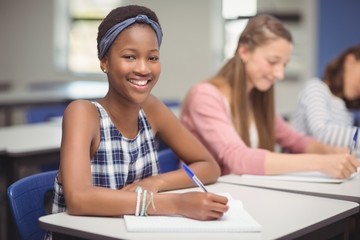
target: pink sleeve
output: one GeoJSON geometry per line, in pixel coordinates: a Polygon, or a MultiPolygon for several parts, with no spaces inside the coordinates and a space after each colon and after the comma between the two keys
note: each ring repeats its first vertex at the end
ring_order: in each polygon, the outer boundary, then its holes
{"type": "Polygon", "coordinates": [[[258,149],[252,149],[246,146],[235,130],[233,126],[229,112],[226,107],[224,97],[215,87],[208,83],[200,83],[194,87],[187,97],[184,103],[181,116],[181,121],[205,146],[211,153],[218,162],[222,170],[222,174],[234,173],[235,174],[255,174],[264,175],[264,163],[266,150],[258,149]]]}
{"type": "Polygon", "coordinates": [[[281,116],[277,116],[276,118],[275,127],[275,134],[276,142],[281,146],[289,151],[293,153],[304,153],[306,149],[307,144],[314,139],[311,138],[306,136],[299,132],[298,132],[288,124],[287,124],[281,116]]]}

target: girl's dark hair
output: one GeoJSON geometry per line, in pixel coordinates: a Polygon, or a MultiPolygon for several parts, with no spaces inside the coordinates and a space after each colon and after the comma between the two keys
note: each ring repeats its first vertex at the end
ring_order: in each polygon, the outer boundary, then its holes
{"type": "Polygon", "coordinates": [[[331,92],[336,96],[343,99],[345,102],[347,107],[351,109],[352,108],[360,108],[360,99],[353,100],[351,101],[346,99],[344,93],[344,65],[346,57],[352,53],[356,60],[360,61],[360,45],[356,45],[348,48],[344,51],[336,58],[329,62],[326,67],[323,75],[323,79],[325,83],[329,86],[331,92]]]}
{"type": "Polygon", "coordinates": [[[130,18],[135,17],[138,15],[145,15],[150,19],[156,22],[161,27],[157,16],[153,11],[148,8],[143,6],[133,5],[126,5],[128,6],[124,6],[116,8],[109,12],[108,14],[103,20],[98,27],[97,44],[98,56],[99,54],[99,47],[101,40],[109,29],[118,23],[130,18]]]}

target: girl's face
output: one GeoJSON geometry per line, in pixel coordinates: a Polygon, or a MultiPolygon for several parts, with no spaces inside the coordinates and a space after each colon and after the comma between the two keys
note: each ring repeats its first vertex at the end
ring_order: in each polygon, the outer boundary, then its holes
{"type": "Polygon", "coordinates": [[[144,102],[149,95],[152,89],[158,80],[161,71],[160,56],[156,35],[153,29],[148,24],[135,24],[124,30],[120,33],[110,48],[107,55],[101,62],[101,68],[106,70],[108,76],[110,88],[110,93],[114,93],[118,95],[122,98],[131,103],[140,104],[144,102]]]}
{"type": "Polygon", "coordinates": [[[260,91],[264,92],[270,89],[271,86],[278,80],[282,80],[284,77],[285,67],[289,61],[292,50],[292,44],[286,40],[282,38],[277,39],[268,41],[266,44],[256,47],[253,51],[249,51],[249,49],[244,46],[240,46],[239,53],[241,58],[245,64],[245,69],[247,77],[248,91],[249,92],[254,88],[260,91]]]}
{"type": "Polygon", "coordinates": [[[358,98],[360,98],[360,60],[357,60],[354,55],[350,54],[346,57],[344,65],[344,76],[343,74],[344,80],[344,93],[345,97],[349,100],[354,100],[358,98]]]}

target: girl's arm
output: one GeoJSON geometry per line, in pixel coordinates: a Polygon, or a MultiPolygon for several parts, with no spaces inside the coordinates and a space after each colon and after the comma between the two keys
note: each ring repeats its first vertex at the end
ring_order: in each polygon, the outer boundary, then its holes
{"type": "Polygon", "coordinates": [[[251,149],[243,142],[233,125],[229,111],[226,107],[225,100],[222,94],[212,85],[208,83],[202,83],[192,88],[183,104],[181,119],[182,123],[195,135],[214,156],[221,167],[222,174],[234,173],[235,174],[264,174],[264,165],[265,155],[267,151],[262,149],[251,149]]]}
{"type": "Polygon", "coordinates": [[[357,167],[359,164],[353,156],[348,155],[348,149],[344,148],[337,148],[322,143],[312,138],[306,136],[296,131],[280,117],[278,115],[276,122],[275,133],[277,142],[282,146],[296,153],[303,153],[301,154],[297,154],[267,153],[265,160],[265,174],[280,174],[292,172],[307,171],[319,171],[336,178],[347,178],[353,173],[357,171],[357,167]],[[331,153],[342,153],[340,154],[330,154],[331,153]]]}
{"type": "Polygon", "coordinates": [[[275,132],[276,142],[286,149],[293,153],[317,153],[322,154],[341,153],[345,153],[349,152],[348,148],[331,146],[323,143],[319,141],[314,138],[306,136],[302,133],[298,132],[290,125],[286,122],[279,116],[277,115],[275,125],[275,132]]]}
{"type": "MultiPolygon", "coordinates": [[[[143,107],[153,129],[166,144],[166,145],[172,149],[181,160],[187,163],[201,181],[206,184],[215,182],[220,175],[220,168],[212,156],[205,148],[180,122],[170,109],[159,100],[151,95],[143,107]]],[[[194,184],[186,174],[182,168],[178,170],[155,176],[147,180],[157,182],[157,190],[161,191],[194,186],[194,184]]]]}
{"type": "Polygon", "coordinates": [[[90,164],[91,151],[97,148],[99,141],[99,115],[94,105],[87,101],[75,101],[70,104],[65,111],[63,118],[63,127],[60,157],[61,158],[60,165],[59,180],[62,184],[68,212],[71,214],[82,215],[92,215],[109,216],[134,213],[135,209],[136,193],[132,192],[124,192],[119,195],[119,191],[106,188],[98,187],[93,186],[90,164]]]}
{"type": "MultiPolygon", "coordinates": [[[[69,105],[64,114],[63,121],[63,131],[61,147],[61,159],[59,176],[59,180],[62,184],[68,213],[75,215],[110,216],[118,216],[126,214],[134,214],[136,209],[137,193],[133,191],[119,190],[93,186],[90,165],[90,159],[91,153],[97,149],[99,141],[99,119],[97,110],[89,101],[75,101],[69,105]]],[[[151,208],[147,209],[149,214],[169,215],[177,214],[196,219],[207,220],[220,218],[227,209],[227,198],[210,193],[194,192],[180,194],[154,194],[155,209],[151,208]]]]}
{"type": "Polygon", "coordinates": [[[337,147],[324,144],[316,140],[312,140],[314,141],[311,141],[307,144],[305,152],[308,153],[330,154],[337,153],[344,153],[344,154],[349,152],[349,148],[343,147],[337,147]]]}
{"type": "MultiPolygon", "coordinates": [[[[204,142],[204,143],[217,159],[221,166],[224,174],[230,173],[239,174],[280,174],[301,171],[319,171],[324,172],[332,176],[339,177],[349,175],[348,172],[354,172],[357,163],[352,156],[342,155],[327,155],[303,154],[288,154],[276,153],[260,149],[251,149],[243,142],[235,130],[232,123],[230,115],[225,107],[224,100],[222,96],[215,87],[209,84],[204,84],[197,88],[194,88],[186,100],[182,115],[182,122],[204,142]],[[338,170],[345,166],[348,170],[338,170]],[[331,158],[331,162],[326,160],[331,158]]],[[[307,145],[314,140],[296,132],[291,128],[281,119],[277,118],[276,134],[277,139],[283,144],[296,152],[303,152],[307,151],[307,145]]]]}
{"type": "Polygon", "coordinates": [[[265,160],[265,174],[269,175],[278,174],[282,174],[296,172],[313,171],[317,171],[322,172],[332,177],[337,178],[347,178],[357,171],[357,167],[360,167],[360,162],[355,159],[354,156],[347,154],[330,154],[326,155],[316,154],[287,154],[281,153],[267,152],[265,160]]]}

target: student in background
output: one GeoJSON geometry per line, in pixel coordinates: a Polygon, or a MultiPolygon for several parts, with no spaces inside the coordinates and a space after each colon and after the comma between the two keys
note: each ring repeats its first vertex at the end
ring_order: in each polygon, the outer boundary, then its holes
{"type": "Polygon", "coordinates": [[[184,100],[180,117],[182,122],[208,149],[221,166],[222,173],[270,175],[303,171],[319,171],[335,178],[347,178],[358,169],[359,162],[343,148],[333,148],[297,132],[292,128],[279,116],[274,111],[274,86],[275,82],[284,78],[284,71],[290,57],[292,49],[292,38],[290,33],[278,19],[268,15],[259,15],[250,19],[240,37],[234,56],[229,60],[225,64],[216,75],[209,79],[193,86],[184,100]],[[289,154],[273,152],[276,144],[294,153],[305,153],[303,154],[289,154]]]}
{"type": "Polygon", "coordinates": [[[150,94],[160,75],[160,48],[162,37],[162,31],[156,13],[145,7],[132,5],[117,8],[110,12],[99,26],[97,42],[100,67],[107,76],[109,84],[109,90],[105,97],[96,102],[81,100],[72,102],[65,111],[63,119],[63,133],[62,137],[60,170],[55,182],[55,194],[53,206],[53,213],[66,211],[72,215],[117,216],[126,214],[145,215],[168,215],[175,214],[199,220],[210,220],[219,218],[228,210],[226,197],[198,191],[180,194],[156,194],[162,191],[195,186],[183,169],[159,175],[155,138],[157,134],[187,163],[204,183],[214,183],[220,175],[219,167],[211,155],[191,133],[183,127],[171,111],[158,99],[150,94]]]}
{"type": "MultiPolygon", "coordinates": [[[[292,120],[293,125],[296,129],[325,143],[337,146],[349,147],[352,143],[352,138],[356,129],[354,122],[355,119],[351,110],[359,108],[360,96],[360,45],[356,45],[346,49],[337,57],[328,63],[322,79],[313,79],[309,81],[299,95],[298,104],[292,120]]],[[[356,150],[357,154],[359,154],[359,150],[356,150]]]]}

